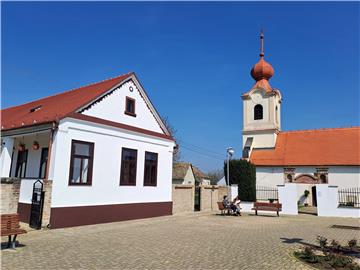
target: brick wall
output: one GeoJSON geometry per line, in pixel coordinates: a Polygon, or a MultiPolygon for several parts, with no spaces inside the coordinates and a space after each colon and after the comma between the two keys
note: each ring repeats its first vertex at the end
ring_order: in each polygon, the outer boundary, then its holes
{"type": "MultiPolygon", "coordinates": [[[[1,178],[1,214],[10,213],[20,213],[20,216],[25,216],[26,218],[22,221],[28,222],[30,214],[30,209],[31,205],[22,203],[19,209],[19,201],[21,181],[30,181],[28,180],[23,180],[15,178],[1,178]],[[25,211],[25,213],[21,213],[17,211],[25,211]]],[[[45,227],[49,224],[50,218],[51,204],[52,184],[52,180],[44,180],[43,182],[44,184],[43,189],[45,192],[43,212],[42,222],[42,226],[45,227]]]]}
{"type": "MultiPolygon", "coordinates": [[[[194,199],[195,185],[183,185],[179,184],[177,185],[173,185],[172,189],[173,207],[173,214],[189,212],[194,212],[194,199]]],[[[201,186],[200,195],[200,211],[217,211],[218,209],[217,202],[221,202],[224,195],[228,195],[228,187],[218,186],[201,186]]]]}
{"type": "Polygon", "coordinates": [[[178,184],[180,185],[173,185],[172,190],[173,210],[173,214],[188,212],[193,212],[194,210],[194,192],[195,188],[194,185],[184,185],[178,184]]]}
{"type": "Polygon", "coordinates": [[[218,209],[217,203],[218,201],[218,187],[216,186],[201,186],[201,200],[200,205],[201,211],[214,211],[218,209]]]}
{"type": "Polygon", "coordinates": [[[12,213],[17,213],[18,204],[21,180],[20,179],[8,178],[1,178],[1,214],[12,213]]]}
{"type": "MultiPolygon", "coordinates": [[[[219,186],[218,189],[218,201],[223,201],[223,196],[227,195],[228,197],[229,195],[229,187],[225,186],[219,186]]],[[[229,202],[231,200],[229,196],[228,198],[229,202]]]]}
{"type": "Polygon", "coordinates": [[[42,223],[42,227],[46,227],[50,222],[51,201],[52,193],[52,180],[44,180],[44,184],[43,189],[45,192],[44,202],[43,211],[42,223]]]}

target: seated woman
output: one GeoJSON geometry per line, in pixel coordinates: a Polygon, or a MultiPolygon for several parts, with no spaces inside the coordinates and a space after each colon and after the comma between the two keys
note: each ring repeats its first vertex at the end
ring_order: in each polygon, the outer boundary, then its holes
{"type": "Polygon", "coordinates": [[[235,209],[234,212],[236,212],[237,215],[241,216],[241,212],[240,209],[241,211],[240,205],[241,199],[240,201],[239,196],[236,196],[233,201],[232,204],[233,207],[231,208],[235,209]]]}

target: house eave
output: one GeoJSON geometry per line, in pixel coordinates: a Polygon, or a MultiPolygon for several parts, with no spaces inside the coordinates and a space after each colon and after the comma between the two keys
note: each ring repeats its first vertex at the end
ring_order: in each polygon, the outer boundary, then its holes
{"type": "Polygon", "coordinates": [[[45,131],[50,131],[53,127],[53,123],[55,122],[48,122],[46,123],[36,124],[28,126],[26,126],[18,128],[3,130],[1,132],[1,137],[9,137],[13,136],[24,135],[28,134],[37,133],[45,131]]]}

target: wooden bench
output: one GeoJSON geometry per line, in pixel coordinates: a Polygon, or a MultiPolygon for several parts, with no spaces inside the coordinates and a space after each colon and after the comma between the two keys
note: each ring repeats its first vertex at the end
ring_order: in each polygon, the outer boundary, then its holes
{"type": "Polygon", "coordinates": [[[259,202],[255,202],[253,207],[252,210],[255,210],[255,214],[258,215],[258,210],[267,211],[274,211],[276,212],[278,217],[279,217],[279,212],[282,211],[282,204],[280,203],[275,203],[259,202]]]}
{"type": "Polygon", "coordinates": [[[19,215],[17,214],[2,214],[1,217],[1,237],[6,236],[8,236],[8,247],[15,248],[16,240],[17,235],[27,233],[27,231],[23,229],[20,229],[19,219],[19,215]],[[14,235],[13,239],[11,239],[12,234],[13,235],[14,235]]]}
{"type": "Polygon", "coordinates": [[[222,215],[230,214],[231,209],[225,207],[222,202],[217,202],[218,208],[221,212],[221,216],[222,215]]]}

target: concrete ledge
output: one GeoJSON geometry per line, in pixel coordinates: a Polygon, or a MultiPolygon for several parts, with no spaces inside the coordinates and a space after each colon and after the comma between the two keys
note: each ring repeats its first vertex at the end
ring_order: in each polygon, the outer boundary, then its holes
{"type": "Polygon", "coordinates": [[[21,181],[21,179],[20,178],[10,177],[1,177],[1,184],[9,184],[20,183],[21,181]]]}

